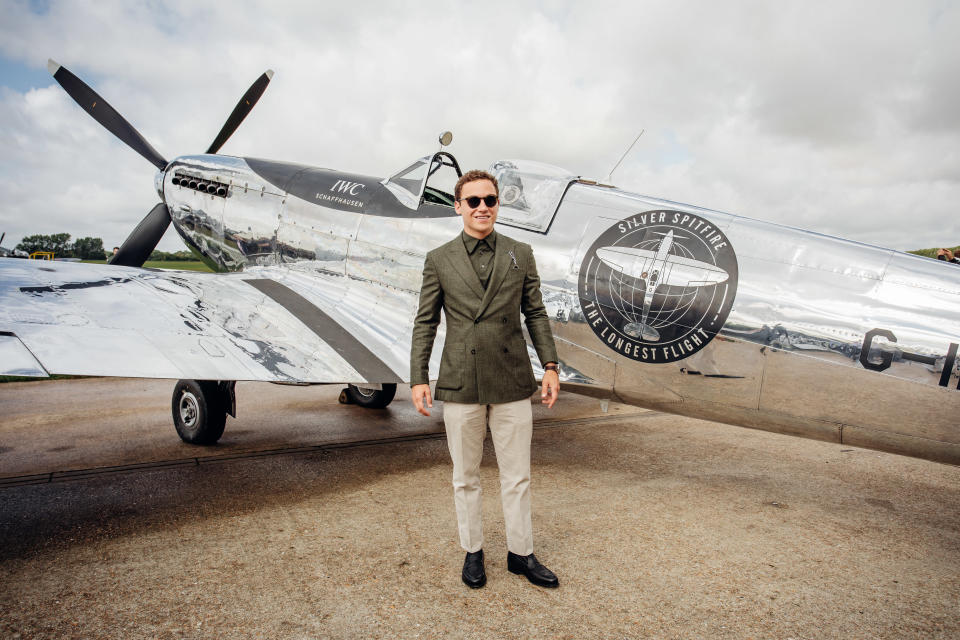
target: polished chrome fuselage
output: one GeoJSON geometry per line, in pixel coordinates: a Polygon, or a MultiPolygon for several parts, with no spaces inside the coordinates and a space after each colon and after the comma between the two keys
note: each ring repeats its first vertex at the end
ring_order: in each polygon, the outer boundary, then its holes
{"type": "MultiPolygon", "coordinates": [[[[517,207],[501,206],[498,230],[533,246],[567,387],[591,395],[729,423],[886,450],[955,463],[960,462],[960,431],[954,418],[960,408],[956,355],[960,326],[960,266],[723,213],[637,195],[554,172],[548,180],[528,181],[520,165],[497,163],[502,189],[511,183],[528,187],[527,201],[510,194],[517,207]],[[583,278],[592,254],[616,228],[651,211],[664,212],[661,226],[643,236],[652,253],[672,220],[681,242],[727,245],[732,266],[717,334],[662,355],[654,345],[644,355],[629,337],[647,335],[626,325],[603,334],[590,310],[590,291],[583,278]],[[704,231],[703,220],[720,234],[704,231]]],[[[417,299],[424,254],[457,234],[463,226],[451,207],[423,202],[414,184],[406,196],[396,182],[321,169],[218,156],[186,156],[173,161],[158,177],[158,187],[181,237],[218,271],[236,271],[255,266],[278,265],[340,283],[343,310],[373,332],[409,336],[417,299]],[[224,196],[180,184],[185,176],[227,187],[224,196]]],[[[398,358],[410,342],[396,339],[398,358]]],[[[652,281],[640,280],[631,287],[650,287],[652,281]]],[[[603,286],[613,290],[606,274],[603,286]]]]}

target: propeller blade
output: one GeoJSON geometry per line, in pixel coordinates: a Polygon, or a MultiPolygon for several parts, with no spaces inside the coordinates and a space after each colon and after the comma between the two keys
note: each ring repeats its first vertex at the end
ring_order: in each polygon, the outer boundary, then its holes
{"type": "Polygon", "coordinates": [[[162,171],[168,163],[146,140],[138,131],[90,87],[64,67],[51,59],[48,62],[48,69],[54,78],[77,103],[98,122],[122,141],[162,171]]]}
{"type": "Polygon", "coordinates": [[[169,211],[165,203],[158,203],[145,217],[123,243],[116,254],[112,256],[108,263],[114,265],[140,267],[145,263],[163,236],[171,221],[169,211]]]}
{"type": "Polygon", "coordinates": [[[233,134],[261,97],[274,74],[273,70],[266,70],[250,87],[238,103],[206,153],[211,154],[217,153],[222,146],[233,134]]]}

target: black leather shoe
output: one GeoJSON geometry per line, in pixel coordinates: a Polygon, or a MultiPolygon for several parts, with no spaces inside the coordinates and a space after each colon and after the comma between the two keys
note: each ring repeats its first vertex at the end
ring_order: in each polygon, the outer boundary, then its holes
{"type": "Polygon", "coordinates": [[[484,558],[482,549],[476,552],[467,552],[462,571],[462,580],[468,587],[476,589],[483,587],[486,582],[486,577],[484,567],[484,558]]]}
{"type": "Polygon", "coordinates": [[[558,587],[559,583],[556,575],[537,560],[534,554],[526,556],[520,556],[508,551],[507,563],[508,561],[508,570],[514,574],[525,575],[530,582],[541,587],[552,588],[558,587]]]}

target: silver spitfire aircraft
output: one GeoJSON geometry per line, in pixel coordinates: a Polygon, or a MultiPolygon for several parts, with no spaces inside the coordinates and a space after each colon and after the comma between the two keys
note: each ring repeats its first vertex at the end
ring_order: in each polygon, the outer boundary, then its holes
{"type": "MultiPolygon", "coordinates": [[[[623,191],[541,163],[502,160],[490,166],[501,185],[500,229],[534,248],[560,357],[563,389],[695,417],[956,463],[960,462],[958,347],[960,334],[960,266],[623,191]]],[[[216,154],[260,97],[273,74],[268,71],[253,84],[206,153],[166,160],[99,95],[66,69],[50,61],[53,77],[95,119],[157,167],[155,186],[161,200],[132,233],[108,266],[0,259],[0,374],[42,376],[52,373],[178,379],[171,404],[177,430],[184,441],[210,445],[222,435],[227,414],[235,415],[234,380],[349,384],[341,399],[368,407],[385,407],[408,375],[410,340],[425,253],[457,234],[462,225],[453,208],[452,186],[461,170],[446,150],[422,157],[387,179],[283,162],[216,154]],[[152,270],[141,267],[171,222],[187,245],[220,274],[152,270]]],[[[495,288],[511,265],[507,257],[497,260],[490,285],[495,288]]],[[[440,351],[436,348],[430,372],[436,375],[440,351]]]]}

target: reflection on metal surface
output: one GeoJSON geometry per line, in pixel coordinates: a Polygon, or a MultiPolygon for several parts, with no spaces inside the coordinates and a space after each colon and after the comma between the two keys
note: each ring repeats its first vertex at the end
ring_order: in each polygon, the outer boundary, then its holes
{"type": "Polygon", "coordinates": [[[0,375],[7,376],[40,377],[48,377],[47,373],[37,360],[16,336],[0,332],[0,375]]]}
{"type": "Polygon", "coordinates": [[[28,345],[39,361],[48,363],[53,373],[203,379],[290,381],[303,380],[365,380],[323,340],[283,307],[246,283],[243,277],[186,272],[154,271],[122,267],[58,263],[53,272],[18,268],[14,260],[0,262],[1,281],[16,284],[1,291],[0,326],[16,328],[16,335],[28,345]],[[102,286],[77,287],[85,277],[102,286]]]}

